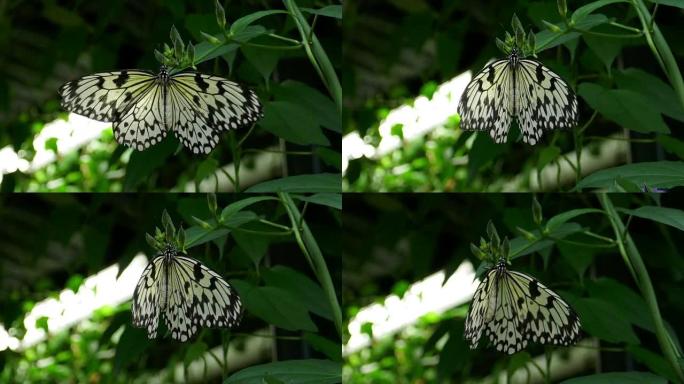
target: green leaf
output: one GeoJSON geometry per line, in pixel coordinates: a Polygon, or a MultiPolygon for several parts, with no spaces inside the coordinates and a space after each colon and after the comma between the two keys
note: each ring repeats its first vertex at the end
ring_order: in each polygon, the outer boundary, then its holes
{"type": "Polygon", "coordinates": [[[342,19],[342,12],[343,10],[341,5],[329,5],[319,9],[304,8],[300,8],[303,12],[340,19],[342,19]]]}
{"type": "Polygon", "coordinates": [[[681,8],[684,8],[684,3],[680,0],[649,0],[650,2],[664,5],[669,6],[681,8]]]}
{"type": "Polygon", "coordinates": [[[255,197],[250,197],[242,199],[230,204],[223,209],[221,213],[221,219],[226,220],[236,213],[240,211],[248,206],[264,201],[271,200],[276,200],[276,198],[269,196],[259,196],[255,197]]]}
{"type": "Polygon", "coordinates": [[[614,343],[624,342],[630,344],[639,344],[640,341],[628,321],[622,317],[616,305],[609,301],[596,298],[582,298],[574,301],[573,306],[580,316],[583,329],[589,334],[603,340],[614,343]]]}
{"type": "Polygon", "coordinates": [[[184,364],[186,368],[194,361],[198,359],[208,350],[208,345],[200,341],[192,344],[189,347],[186,351],[184,360],[184,364]]]}
{"type": "Polygon", "coordinates": [[[328,165],[333,167],[338,170],[341,170],[341,156],[340,152],[329,148],[323,147],[314,147],[314,153],[319,156],[324,163],[328,165]]]}
{"type": "Polygon", "coordinates": [[[195,176],[195,181],[198,183],[208,178],[214,174],[218,168],[219,164],[217,160],[212,158],[208,158],[200,163],[197,169],[195,176]]]}
{"type": "Polygon", "coordinates": [[[273,87],[273,93],[276,100],[289,101],[311,110],[318,121],[322,126],[336,132],[340,133],[342,129],[341,126],[341,120],[337,111],[334,103],[331,99],[315,89],[306,84],[291,80],[287,80],[282,83],[273,87]]]}
{"type": "Polygon", "coordinates": [[[616,372],[614,373],[607,373],[590,375],[566,380],[561,383],[566,384],[612,384],[616,383],[625,384],[667,384],[667,379],[653,374],[649,372],[616,372]]]}
{"type": "MultiPolygon", "coordinates": [[[[209,228],[204,228],[198,225],[188,228],[186,232],[186,248],[190,248],[213,240],[222,237],[227,236],[232,230],[228,228],[211,228],[211,224],[209,228]]],[[[223,221],[224,225],[231,228],[239,227],[242,225],[252,221],[258,220],[259,216],[255,213],[251,211],[240,211],[231,216],[227,219],[223,221]]]]}
{"type": "Polygon", "coordinates": [[[114,357],[114,366],[113,370],[115,373],[121,371],[127,367],[130,362],[137,361],[144,351],[150,346],[151,342],[148,338],[145,330],[133,327],[127,324],[116,346],[116,349],[114,357]]]}
{"type": "Polygon", "coordinates": [[[639,362],[647,366],[652,371],[663,377],[669,378],[669,382],[677,382],[677,375],[672,369],[668,362],[664,357],[649,350],[638,346],[628,346],[627,349],[634,358],[639,362]]]}
{"type": "Polygon", "coordinates": [[[609,5],[614,3],[623,2],[628,3],[628,0],[601,0],[597,1],[593,1],[579,8],[574,11],[571,17],[571,21],[576,24],[580,22],[588,16],[594,11],[604,6],[609,5]]]}
{"type": "Polygon", "coordinates": [[[199,64],[206,61],[229,54],[235,51],[239,48],[239,44],[232,43],[225,45],[215,46],[219,44],[223,44],[222,36],[220,40],[219,38],[219,43],[205,42],[198,43],[195,47],[195,64],[199,64]]]}
{"type": "Polygon", "coordinates": [[[684,211],[678,209],[655,206],[643,206],[633,210],[621,210],[621,211],[631,215],[650,220],[664,224],[669,225],[682,231],[684,231],[684,211]]]}
{"type": "Polygon", "coordinates": [[[288,291],[293,295],[300,298],[310,312],[314,313],[324,318],[332,320],[332,315],[329,304],[321,287],[307,276],[293,269],[282,266],[274,266],[263,273],[263,277],[267,285],[279,288],[288,291]]]}
{"type": "MultiPolygon", "coordinates": [[[[553,240],[547,238],[541,239],[541,233],[537,230],[531,231],[531,233],[536,236],[537,240],[529,240],[524,237],[516,237],[510,241],[510,254],[512,259],[543,250],[555,244],[553,240]]],[[[578,232],[582,230],[582,226],[576,223],[564,223],[555,227],[553,230],[549,231],[548,236],[552,237],[556,239],[561,239],[578,232]]]]}
{"type": "Polygon", "coordinates": [[[245,191],[250,193],[261,192],[282,192],[305,193],[339,193],[341,190],[341,174],[321,173],[323,174],[303,175],[292,176],[264,182],[251,187],[245,191]]]}
{"type": "Polygon", "coordinates": [[[609,188],[613,186],[617,178],[623,178],[629,180],[638,185],[649,189],[658,188],[670,188],[684,185],[684,162],[666,161],[660,161],[656,162],[645,162],[625,165],[598,171],[589,175],[580,181],[576,186],[574,190],[580,190],[588,188],[609,188]]]}
{"type": "Polygon", "coordinates": [[[275,14],[287,14],[287,12],[282,10],[266,10],[262,11],[259,11],[245,16],[237,20],[231,25],[230,30],[231,34],[237,34],[243,31],[251,24],[257,20],[261,18],[275,14]]]}
{"type": "Polygon", "coordinates": [[[311,203],[316,204],[327,206],[341,210],[342,208],[342,195],[339,193],[318,193],[310,196],[294,195],[292,197],[299,200],[304,201],[311,203]]]}
{"type": "Polygon", "coordinates": [[[315,116],[312,110],[289,101],[270,101],[265,103],[264,108],[264,117],[257,123],[264,129],[288,141],[302,145],[309,145],[313,144],[320,145],[329,146],[330,142],[323,133],[315,116]]]}
{"type": "Polygon", "coordinates": [[[667,152],[673,154],[677,156],[681,159],[684,159],[684,141],[674,138],[668,135],[658,135],[656,139],[658,143],[660,143],[667,152]]]}
{"type": "Polygon", "coordinates": [[[271,74],[276,67],[279,60],[282,55],[280,50],[266,49],[244,45],[240,48],[245,57],[256,69],[262,76],[267,84],[271,74]]]}
{"type": "Polygon", "coordinates": [[[579,209],[575,209],[558,214],[554,216],[547,222],[546,227],[547,231],[552,231],[562,224],[578,216],[591,213],[603,213],[603,211],[599,209],[591,208],[581,208],[579,209]]]}
{"type": "Polygon", "coordinates": [[[332,384],[341,383],[342,379],[342,363],[325,360],[307,359],[309,360],[292,360],[252,366],[235,373],[223,382],[225,384],[262,384],[265,377],[270,376],[287,383],[310,384],[332,384]]]}
{"type": "Polygon", "coordinates": [[[578,92],[591,107],[596,110],[609,120],[613,121],[622,127],[644,133],[653,132],[670,133],[669,129],[663,120],[658,110],[651,101],[638,92],[620,89],[611,90],[607,89],[600,85],[592,83],[583,83],[579,85],[578,92]]]}
{"type": "Polygon", "coordinates": [[[263,257],[264,257],[269,246],[269,240],[265,236],[233,230],[232,235],[238,246],[248,255],[255,265],[258,265],[263,257]]]}
{"type": "Polygon", "coordinates": [[[601,299],[614,304],[617,314],[631,324],[638,326],[643,329],[654,332],[655,328],[649,311],[648,306],[643,298],[629,287],[609,278],[599,278],[594,281],[589,281],[586,285],[591,297],[601,299]]]}
{"type": "Polygon", "coordinates": [[[631,90],[639,93],[645,98],[649,100],[651,106],[656,108],[660,113],[664,114],[680,121],[684,121],[684,108],[678,101],[678,99],[672,87],[656,76],[637,68],[629,68],[622,71],[617,72],[615,76],[616,83],[620,89],[631,90]]]}
{"type": "Polygon", "coordinates": [[[611,68],[613,61],[621,51],[623,46],[623,39],[601,37],[585,34],[583,38],[592,52],[598,57],[607,69],[611,68]]]}
{"type": "Polygon", "coordinates": [[[240,280],[231,280],[230,283],[238,292],[248,312],[262,319],[272,325],[288,330],[295,331],[299,330],[317,332],[317,327],[313,322],[301,298],[295,296],[283,289],[269,286],[261,287],[255,286],[246,281],[240,280]]]}
{"type": "Polygon", "coordinates": [[[330,359],[334,361],[342,361],[342,355],[339,341],[333,341],[317,334],[308,332],[304,332],[303,336],[303,340],[313,347],[316,350],[326,355],[330,359]]]}
{"type": "Polygon", "coordinates": [[[561,152],[560,148],[554,145],[552,145],[542,149],[539,154],[539,159],[537,165],[537,169],[540,171],[547,165],[552,161],[559,157],[561,152]]]}

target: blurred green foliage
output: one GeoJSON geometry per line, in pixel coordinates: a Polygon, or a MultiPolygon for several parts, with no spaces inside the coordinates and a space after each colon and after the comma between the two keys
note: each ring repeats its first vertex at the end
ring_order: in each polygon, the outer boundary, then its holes
{"type": "MultiPolygon", "coordinates": [[[[664,319],[669,336],[664,336],[681,354],[680,341],[684,330],[677,320],[684,315],[684,300],[677,292],[684,279],[680,240],[684,229],[684,207],[677,195],[612,194],[607,196],[628,226],[626,233],[632,237],[645,265],[642,269],[650,276],[660,312],[655,315],[642,278],[637,281],[632,271],[642,268],[622,256],[606,210],[597,195],[545,194],[537,196],[540,205],[533,209],[533,197],[528,194],[472,194],[374,195],[346,195],[343,222],[343,300],[346,326],[363,307],[383,302],[392,294],[402,296],[407,286],[443,269],[449,277],[463,261],[470,260],[480,276],[490,265],[472,255],[469,244],[487,237],[487,221],[492,220],[500,237],[510,237],[511,269],[530,274],[561,295],[579,313],[585,337],[597,339],[602,371],[648,371],[671,382],[677,382],[678,376],[662,346],[655,319],[664,319]]],[[[468,308],[467,303],[442,313],[431,313],[394,334],[373,340],[370,346],[345,356],[344,382],[372,383],[477,382],[508,374],[529,363],[533,356],[544,355],[545,348],[535,344],[512,356],[498,353],[485,340],[477,350],[470,350],[463,338],[464,321],[468,308]]],[[[353,331],[372,336],[372,324],[368,323],[353,331]]],[[[584,372],[587,376],[594,372],[594,367],[584,372]]]]}
{"type": "Polygon", "coordinates": [[[619,191],[650,190],[684,185],[682,176],[684,145],[684,84],[679,68],[684,52],[680,19],[681,2],[657,2],[567,1],[567,13],[561,15],[557,1],[485,1],[481,2],[408,0],[404,1],[351,2],[344,10],[343,68],[346,108],[343,115],[344,136],[356,131],[365,144],[377,148],[381,141],[391,136],[399,139],[398,147],[386,153],[353,157],[345,171],[342,188],[349,191],[506,191],[592,189],[619,191]],[[548,132],[536,147],[522,143],[517,125],[512,123],[507,144],[494,144],[487,133],[461,132],[454,99],[452,116],[444,121],[434,121],[436,117],[417,106],[432,102],[443,110],[445,99],[435,99],[435,84],[444,84],[467,70],[477,73],[490,59],[505,55],[495,46],[496,37],[504,40],[512,15],[518,13],[523,28],[535,32],[538,59],[566,80],[577,93],[580,105],[580,125],[571,131],[548,132]],[[412,127],[430,125],[430,129],[414,138],[405,137],[404,126],[397,124],[387,133],[380,134],[379,127],[390,111],[399,108],[416,108],[417,117],[408,117],[404,123],[412,127]],[[582,183],[584,177],[600,171],[602,182],[582,183]],[[655,164],[646,173],[631,167],[643,162],[655,164]],[[653,175],[665,172],[668,182],[653,175]],[[677,169],[672,169],[665,160],[675,162],[677,169]]]}
{"type": "MultiPolygon", "coordinates": [[[[240,295],[246,310],[241,325],[234,329],[203,329],[188,343],[179,343],[165,336],[163,325],[156,340],[148,340],[146,331],[131,326],[130,301],[113,307],[104,307],[67,329],[51,332],[46,340],[21,351],[5,350],[0,352],[0,382],[141,382],[180,380],[177,369],[186,370],[191,362],[217,363],[205,353],[216,347],[222,348],[225,354],[229,345],[236,348],[221,367],[225,380],[235,369],[230,362],[239,360],[248,340],[270,338],[278,355],[257,357],[247,373],[257,382],[270,375],[275,381],[293,378],[285,372],[277,375],[273,372],[285,361],[300,366],[299,376],[319,382],[339,382],[341,367],[339,351],[341,318],[338,301],[341,265],[338,236],[341,202],[340,194],[303,195],[282,193],[278,195],[182,195],[174,194],[0,195],[0,254],[3,261],[0,268],[0,323],[20,340],[25,334],[24,318],[37,303],[48,298],[58,298],[62,290],[83,288],[84,279],[113,264],[125,269],[137,253],[144,252],[151,258],[155,253],[145,241],[145,233],[154,233],[154,228],[162,226],[162,211],[167,209],[176,228],[185,227],[187,253],[227,279],[240,295]],[[331,376],[332,367],[337,367],[337,376],[331,376]],[[298,236],[305,236],[307,240],[301,243],[298,236]]],[[[49,326],[44,316],[35,323],[40,329],[49,326]]],[[[204,382],[218,382],[220,377],[205,377],[204,382]]]]}
{"type": "Polygon", "coordinates": [[[341,6],[337,1],[287,0],[283,4],[258,1],[222,2],[226,24],[221,27],[216,14],[221,5],[213,1],[179,1],[142,4],[134,1],[46,3],[12,2],[0,14],[0,124],[0,148],[11,148],[29,163],[41,150],[56,151],[60,140],[48,139],[44,148],[34,148],[34,139],[49,122],[67,117],[59,105],[58,87],[63,83],[93,73],[129,68],[156,70],[160,66],[153,53],[170,43],[169,32],[174,25],[184,47],[194,46],[194,61],[198,71],[229,78],[255,90],[264,106],[265,115],[252,132],[247,128],[222,134],[218,146],[208,156],[195,156],[183,148],[173,134],[149,150],[137,152],[116,144],[108,127],[101,138],[58,158],[44,168],[15,171],[12,167],[2,178],[2,191],[97,191],[168,190],[183,191],[211,175],[229,164],[236,174],[230,184],[241,191],[256,181],[244,182],[239,173],[258,172],[257,181],[283,176],[339,171],[341,90],[334,65],[340,62],[341,6]],[[256,158],[273,153],[283,165],[264,171],[264,164],[274,161],[256,158]]]}

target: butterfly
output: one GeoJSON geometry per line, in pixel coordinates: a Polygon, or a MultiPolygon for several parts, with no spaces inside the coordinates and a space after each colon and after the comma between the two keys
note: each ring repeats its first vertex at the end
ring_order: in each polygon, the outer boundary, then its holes
{"type": "Polygon", "coordinates": [[[158,73],[136,69],[92,74],[64,84],[59,89],[62,107],[68,111],[101,121],[113,123],[114,137],[118,143],[142,151],[164,139],[168,131],[172,130],[182,143],[194,153],[208,153],[217,145],[219,132],[252,124],[262,117],[262,105],[254,92],[236,83],[223,78],[189,71],[172,74],[162,65],[158,73]]]}
{"type": "Polygon", "coordinates": [[[514,47],[509,56],[485,66],[471,81],[466,87],[457,109],[461,117],[460,126],[463,130],[488,131],[496,143],[505,143],[507,138],[510,125],[516,119],[523,135],[523,141],[531,145],[538,143],[545,131],[575,127],[578,123],[578,103],[575,94],[563,79],[537,60],[521,58],[518,50],[514,47]]]}
{"type": "Polygon", "coordinates": [[[135,327],[146,328],[149,338],[156,338],[158,320],[162,315],[172,338],[184,342],[191,338],[200,327],[233,327],[239,324],[242,312],[242,303],[234,289],[219,275],[198,261],[189,257],[173,246],[167,244],[148,265],[143,272],[134,291],[132,309],[132,322],[135,327]]]}
{"type": "Polygon", "coordinates": [[[557,294],[532,277],[516,271],[508,271],[505,258],[500,258],[497,264],[484,273],[484,277],[475,292],[472,303],[465,321],[464,338],[469,341],[471,350],[476,348],[483,333],[498,351],[512,354],[526,347],[529,341],[545,344],[568,345],[575,343],[580,335],[580,319],[574,310],[557,294]]]}

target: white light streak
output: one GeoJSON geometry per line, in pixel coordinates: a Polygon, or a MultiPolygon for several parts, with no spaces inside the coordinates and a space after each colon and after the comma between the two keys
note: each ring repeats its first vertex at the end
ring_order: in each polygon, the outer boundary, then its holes
{"type": "Polygon", "coordinates": [[[26,333],[23,339],[19,340],[11,336],[13,329],[8,333],[2,325],[0,325],[0,351],[8,348],[19,351],[32,346],[46,339],[47,335],[43,329],[36,327],[36,321],[43,317],[47,317],[48,330],[52,334],[70,327],[90,317],[93,312],[104,306],[114,306],[131,299],[137,282],[148,262],[147,257],[142,254],[138,254],[118,277],[119,268],[117,264],[108,267],[96,274],[85,279],[76,293],[69,289],[64,290],[59,294],[58,299],[49,298],[37,303],[24,319],[26,333]]]}
{"type": "Polygon", "coordinates": [[[350,335],[348,342],[343,348],[343,355],[347,355],[360,350],[370,345],[372,340],[367,334],[361,332],[361,325],[368,323],[372,323],[372,334],[375,339],[381,339],[397,332],[409,325],[414,323],[421,317],[429,313],[442,313],[449,309],[469,301],[472,297],[479,283],[475,278],[475,272],[472,264],[468,261],[464,261],[445,283],[445,271],[440,271],[422,280],[413,284],[401,299],[396,295],[390,295],[385,299],[383,304],[373,304],[362,309],[358,313],[350,322],[348,328],[350,335]]]}

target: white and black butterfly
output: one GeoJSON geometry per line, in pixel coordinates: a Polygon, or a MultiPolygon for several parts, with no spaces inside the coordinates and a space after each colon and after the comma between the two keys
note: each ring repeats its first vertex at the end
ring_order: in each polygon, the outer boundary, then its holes
{"type": "Polygon", "coordinates": [[[502,257],[497,264],[486,272],[474,295],[465,323],[464,337],[470,342],[470,348],[475,350],[483,332],[498,351],[512,354],[525,348],[530,341],[544,344],[567,345],[575,343],[580,335],[580,319],[574,310],[557,294],[532,277],[516,271],[507,271],[506,262],[502,257]]]}
{"type": "Polygon", "coordinates": [[[232,327],[238,325],[242,314],[242,304],[235,290],[219,275],[198,261],[188,257],[172,246],[167,245],[149,264],[143,272],[134,292],[132,310],[132,321],[134,326],[147,329],[148,338],[156,337],[159,318],[162,314],[172,338],[184,342],[191,338],[197,331],[199,327],[232,327]]]}
{"type": "Polygon", "coordinates": [[[262,116],[262,106],[254,92],[236,83],[223,78],[194,72],[182,72],[171,75],[163,65],[158,74],[141,70],[126,70],[93,74],[65,84],[59,88],[63,109],[97,120],[113,123],[114,137],[119,143],[138,150],[143,150],[161,141],[172,129],[181,142],[194,153],[208,153],[217,145],[219,132],[251,124],[262,116]]]}
{"type": "Polygon", "coordinates": [[[516,119],[522,133],[524,142],[534,145],[539,142],[544,132],[550,130],[575,127],[578,123],[578,103],[575,94],[565,81],[539,61],[521,58],[517,49],[513,48],[508,58],[495,61],[482,69],[467,86],[459,103],[458,110],[461,118],[460,127],[465,130],[487,131],[496,143],[505,143],[511,123],[516,119]]]}

